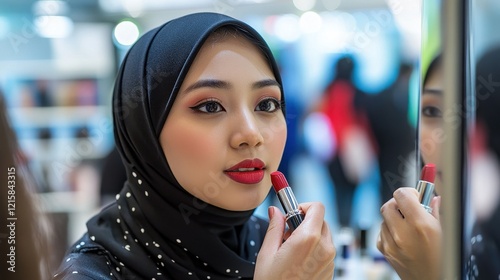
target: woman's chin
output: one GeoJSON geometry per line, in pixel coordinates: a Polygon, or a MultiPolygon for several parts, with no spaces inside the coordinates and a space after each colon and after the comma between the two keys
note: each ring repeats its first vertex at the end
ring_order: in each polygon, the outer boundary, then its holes
{"type": "Polygon", "coordinates": [[[264,201],[265,197],[262,199],[249,199],[235,200],[230,203],[226,201],[219,203],[215,202],[211,204],[213,205],[226,210],[238,212],[239,211],[248,211],[256,209],[260,204],[264,201]]]}

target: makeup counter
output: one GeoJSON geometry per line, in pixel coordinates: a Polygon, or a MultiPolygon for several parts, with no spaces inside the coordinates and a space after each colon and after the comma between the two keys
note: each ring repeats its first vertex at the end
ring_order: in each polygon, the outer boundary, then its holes
{"type": "MultiPolygon", "coordinates": [[[[350,228],[342,228],[335,236],[336,241],[337,255],[335,259],[335,279],[339,279],[343,280],[354,279],[379,280],[396,280],[400,279],[385,259],[376,248],[375,242],[377,237],[373,233],[378,229],[364,230],[359,230],[356,235],[354,230],[350,228]]],[[[378,235],[378,230],[376,234],[378,235]]]]}

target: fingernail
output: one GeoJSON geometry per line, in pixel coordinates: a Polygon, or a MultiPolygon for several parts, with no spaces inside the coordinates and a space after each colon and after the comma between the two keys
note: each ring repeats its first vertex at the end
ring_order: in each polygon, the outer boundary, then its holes
{"type": "Polygon", "coordinates": [[[274,215],[274,207],[270,206],[268,209],[268,213],[269,219],[272,219],[274,215]]]}

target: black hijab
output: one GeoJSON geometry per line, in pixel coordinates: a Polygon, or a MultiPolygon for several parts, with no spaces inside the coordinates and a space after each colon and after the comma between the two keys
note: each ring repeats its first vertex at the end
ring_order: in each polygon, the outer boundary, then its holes
{"type": "Polygon", "coordinates": [[[238,279],[253,278],[256,256],[264,237],[266,224],[252,215],[253,211],[228,211],[206,203],[186,192],[179,184],[172,173],[158,140],[161,130],[183,81],[202,44],[213,31],[224,26],[236,27],[256,42],[273,71],[277,82],[282,84],[276,63],[269,48],[261,36],[250,26],[236,19],[216,13],[196,13],[172,20],[144,34],[128,52],[118,72],[113,95],[113,111],[115,140],[127,171],[127,180],[115,203],[90,220],[87,225],[90,238],[104,247],[112,257],[111,261],[117,268],[112,272],[116,278],[123,278],[124,271],[129,271],[143,279],[238,279]]]}

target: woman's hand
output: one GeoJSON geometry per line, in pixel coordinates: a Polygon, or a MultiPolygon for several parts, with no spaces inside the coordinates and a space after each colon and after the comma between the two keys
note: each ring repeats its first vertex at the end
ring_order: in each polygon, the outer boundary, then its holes
{"type": "Polygon", "coordinates": [[[431,215],[420,205],[418,192],[414,188],[406,187],[397,189],[394,193],[394,197],[382,206],[380,211],[384,220],[382,224],[379,238],[377,244],[378,249],[382,252],[388,261],[403,280],[414,279],[439,279],[440,275],[441,259],[441,238],[442,234],[439,216],[440,197],[435,197],[431,203],[433,210],[431,215]]]}
{"type": "Polygon", "coordinates": [[[269,213],[270,223],[261,249],[257,258],[255,275],[254,279],[263,280],[277,280],[281,279],[294,280],[304,279],[327,280],[333,279],[334,271],[334,259],[336,252],[329,227],[324,220],[325,208],[321,203],[317,202],[300,204],[300,208],[305,214],[303,222],[286,238],[286,242],[282,242],[285,238],[285,216],[275,207],[269,207],[269,213]]]}

